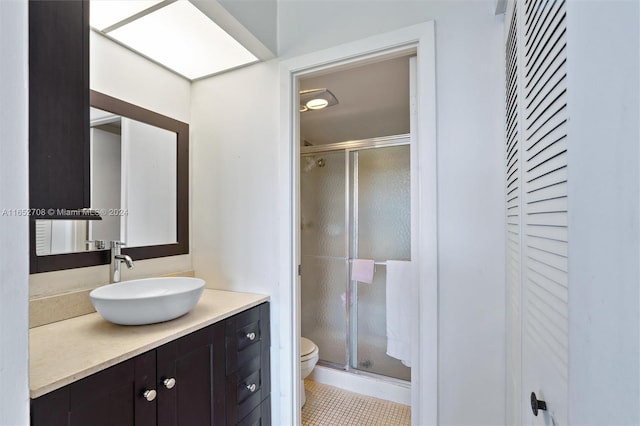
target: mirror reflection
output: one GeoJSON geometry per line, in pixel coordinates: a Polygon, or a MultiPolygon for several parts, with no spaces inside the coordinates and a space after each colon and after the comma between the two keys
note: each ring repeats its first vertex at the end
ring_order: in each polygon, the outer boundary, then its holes
{"type": "Polygon", "coordinates": [[[177,216],[177,155],[178,149],[177,133],[165,129],[95,108],[91,108],[90,166],[91,208],[100,214],[101,220],[36,220],[35,241],[37,256],[109,249],[109,240],[123,240],[128,248],[178,243],[177,216]]]}

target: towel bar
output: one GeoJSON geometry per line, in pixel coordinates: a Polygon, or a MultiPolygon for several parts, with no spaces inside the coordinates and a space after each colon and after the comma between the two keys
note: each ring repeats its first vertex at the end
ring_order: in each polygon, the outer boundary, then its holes
{"type": "MultiPolygon", "coordinates": [[[[374,261],[374,265],[381,265],[386,266],[387,262],[385,261],[374,261]]],[[[354,260],[352,259],[346,259],[350,262],[351,262],[354,260]]]]}

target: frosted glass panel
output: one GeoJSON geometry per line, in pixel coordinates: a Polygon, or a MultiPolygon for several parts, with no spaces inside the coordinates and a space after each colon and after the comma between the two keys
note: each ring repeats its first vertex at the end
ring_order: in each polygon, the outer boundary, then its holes
{"type": "Polygon", "coordinates": [[[302,260],[301,299],[302,310],[301,317],[302,336],[309,338],[319,347],[320,360],[346,365],[346,309],[344,299],[348,286],[346,258],[345,211],[345,152],[335,152],[310,156],[302,156],[301,161],[301,220],[302,234],[301,238],[302,260]]]}
{"type": "Polygon", "coordinates": [[[408,145],[362,150],[351,153],[352,172],[357,191],[353,191],[357,204],[357,213],[353,231],[357,236],[357,257],[384,261],[388,259],[401,260],[410,260],[411,241],[410,192],[410,154],[408,145]]]}
{"type": "Polygon", "coordinates": [[[345,152],[334,152],[308,156],[303,156],[301,160],[301,223],[302,231],[301,242],[303,255],[334,256],[346,257],[345,238],[345,152]]]}
{"type": "Polygon", "coordinates": [[[382,265],[377,265],[374,280],[372,284],[357,283],[357,360],[354,360],[354,367],[361,370],[409,381],[411,377],[411,370],[396,359],[386,355],[387,342],[386,337],[386,294],[385,290],[386,274],[386,267],[382,265]]]}
{"type": "Polygon", "coordinates": [[[326,361],[343,365],[347,365],[346,354],[346,308],[344,299],[346,292],[346,264],[344,260],[337,260],[303,255],[302,264],[301,296],[302,300],[301,319],[301,330],[302,336],[309,338],[318,346],[320,359],[326,361]]]}
{"type": "MultiPolygon", "coordinates": [[[[410,194],[410,157],[408,145],[362,150],[350,154],[352,177],[354,183],[353,202],[351,207],[352,217],[356,218],[352,231],[352,249],[355,257],[372,259],[383,262],[390,259],[397,260],[410,260],[411,239],[410,194]]],[[[353,359],[352,366],[365,371],[406,380],[410,380],[410,369],[403,365],[400,361],[386,355],[386,266],[377,264],[373,284],[353,283],[358,286],[354,291],[357,296],[357,326],[357,359],[353,359]]]]}

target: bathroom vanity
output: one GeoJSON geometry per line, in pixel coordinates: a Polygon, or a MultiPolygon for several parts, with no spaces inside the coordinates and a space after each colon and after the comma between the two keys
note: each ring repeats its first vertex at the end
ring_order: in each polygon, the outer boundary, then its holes
{"type": "Polygon", "coordinates": [[[30,329],[30,364],[31,424],[35,426],[82,425],[257,425],[270,425],[270,368],[269,305],[267,296],[206,289],[196,307],[183,317],[168,322],[142,326],[121,326],[110,323],[94,313],[30,329]]]}

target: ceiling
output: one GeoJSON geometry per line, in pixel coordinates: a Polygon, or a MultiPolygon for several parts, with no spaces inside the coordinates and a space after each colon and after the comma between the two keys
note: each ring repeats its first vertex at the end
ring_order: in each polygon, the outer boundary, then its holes
{"type": "Polygon", "coordinates": [[[301,143],[307,142],[316,145],[400,134],[409,133],[409,55],[374,63],[368,64],[319,76],[300,79],[300,90],[319,88],[328,88],[339,101],[338,105],[319,110],[311,110],[300,114],[300,129],[301,143]]]}
{"type": "Polygon", "coordinates": [[[90,25],[94,30],[110,39],[190,80],[202,78],[255,62],[260,59],[214,21],[206,6],[212,5],[200,2],[165,0],[143,0],[133,1],[111,0],[92,0],[90,7],[90,25]]]}

